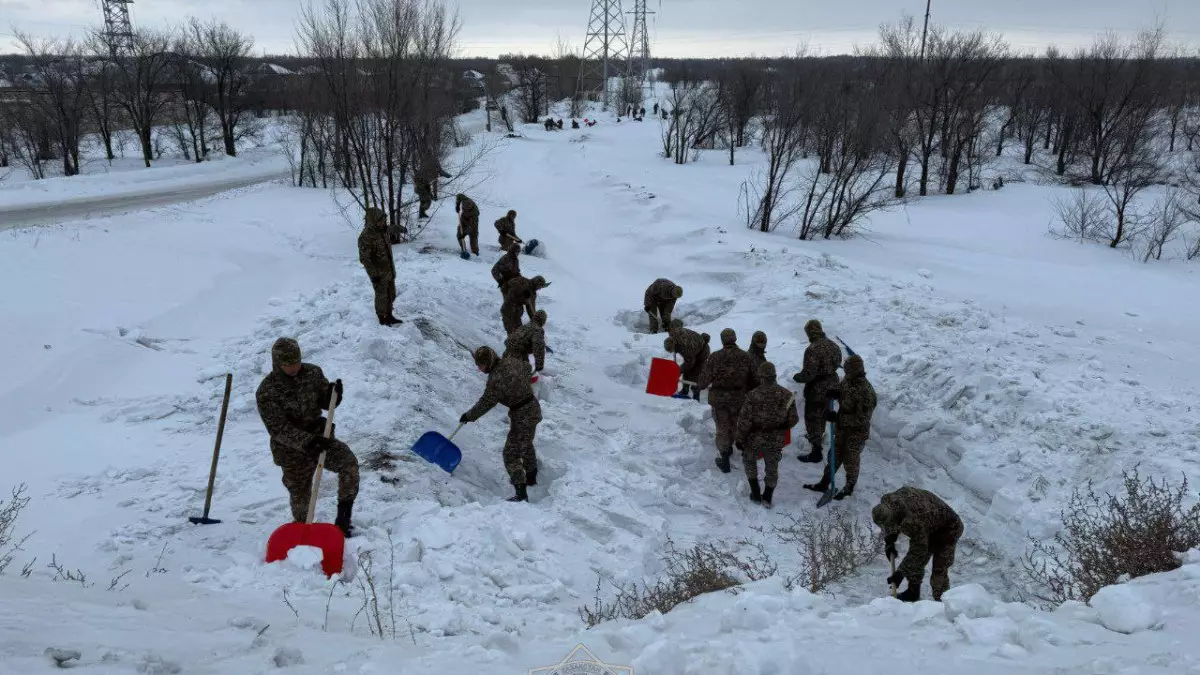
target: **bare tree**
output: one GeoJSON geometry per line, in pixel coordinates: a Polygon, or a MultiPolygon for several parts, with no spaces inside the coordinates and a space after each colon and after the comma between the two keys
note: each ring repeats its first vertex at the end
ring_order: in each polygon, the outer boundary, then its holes
{"type": "Polygon", "coordinates": [[[767,158],[766,166],[759,175],[746,185],[746,210],[748,226],[763,232],[770,232],[795,211],[795,205],[789,205],[789,195],[793,191],[791,177],[796,164],[803,158],[808,119],[805,107],[808,96],[801,73],[794,63],[773,81],[763,124],[762,144],[767,158]]]}
{"type": "Polygon", "coordinates": [[[171,107],[170,89],[177,77],[170,49],[172,42],[170,34],[164,32],[143,29],[134,32],[132,43],[132,50],[118,60],[118,86],[116,90],[117,100],[138,137],[145,166],[149,168],[154,157],[152,138],[154,127],[161,122],[171,107]]]}
{"type": "Polygon", "coordinates": [[[1107,211],[1105,199],[1095,192],[1082,188],[1071,190],[1070,198],[1056,198],[1052,203],[1060,225],[1058,229],[1052,229],[1050,233],[1062,238],[1076,239],[1081,242],[1098,240],[1100,233],[1109,230],[1109,215],[1107,211]]]}
{"type": "Polygon", "coordinates": [[[211,111],[208,102],[208,93],[213,77],[208,68],[196,60],[200,42],[186,26],[175,35],[172,55],[172,70],[170,78],[177,95],[178,110],[172,128],[177,143],[184,158],[193,158],[198,163],[203,161],[208,154],[208,137],[207,128],[211,111]]]}
{"type": "Polygon", "coordinates": [[[516,96],[519,110],[524,123],[537,123],[548,111],[548,84],[549,78],[545,60],[539,58],[518,55],[500,57],[512,66],[517,80],[513,91],[516,96]]]}
{"type": "Polygon", "coordinates": [[[241,139],[247,127],[246,93],[250,83],[250,59],[254,44],[253,38],[216,19],[204,24],[193,17],[186,28],[195,52],[194,59],[204,67],[208,79],[207,102],[214,112],[219,123],[225,152],[229,156],[237,156],[237,141],[241,139]]]}
{"type": "Polygon", "coordinates": [[[44,124],[62,160],[64,176],[74,176],[80,172],[80,145],[87,108],[86,78],[82,46],[72,40],[39,39],[19,32],[17,37],[32,63],[39,84],[31,94],[32,113],[40,117],[39,124],[44,124]]]}
{"type": "Polygon", "coordinates": [[[93,54],[93,60],[88,69],[88,85],[85,89],[90,114],[88,121],[94,127],[100,138],[105,151],[106,158],[110,163],[115,159],[114,146],[114,138],[121,126],[121,112],[117,90],[119,82],[119,65],[109,57],[110,51],[107,47],[106,38],[99,33],[91,33],[88,38],[88,48],[93,54]]]}
{"type": "Polygon", "coordinates": [[[1156,205],[1153,211],[1149,216],[1149,222],[1147,227],[1145,248],[1142,258],[1143,263],[1152,259],[1161,261],[1165,246],[1174,241],[1178,236],[1183,226],[1189,222],[1188,213],[1181,207],[1182,195],[1180,190],[1174,188],[1169,190],[1156,205]]]}
{"type": "Polygon", "coordinates": [[[1140,120],[1131,120],[1128,126],[1120,132],[1121,139],[1119,149],[1114,149],[1111,156],[1116,163],[1106,167],[1107,179],[1103,186],[1114,215],[1113,227],[1105,236],[1111,249],[1136,239],[1142,233],[1145,223],[1132,208],[1139,195],[1162,178],[1163,170],[1157,149],[1153,146],[1154,130],[1140,120]]]}

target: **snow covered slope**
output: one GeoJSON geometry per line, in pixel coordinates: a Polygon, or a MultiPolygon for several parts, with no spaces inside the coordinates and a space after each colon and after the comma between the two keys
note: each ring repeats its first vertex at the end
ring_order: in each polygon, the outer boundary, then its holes
{"type": "MultiPolygon", "coordinates": [[[[738,189],[756,155],[731,169],[718,156],[679,168],[656,158],[658,124],[625,122],[551,133],[527,126],[523,138],[502,140],[479,172],[484,256],[459,260],[449,199],[443,200],[421,241],[397,248],[400,328],[378,327],[354,245],[358,227],[324,192],[271,186],[145,213],[2,234],[0,248],[3,316],[16,318],[0,336],[7,378],[0,387],[0,442],[8,464],[0,489],[26,480],[34,500],[22,521],[39,578],[50,555],[98,583],[87,593],[29,580],[4,580],[3,596],[28,608],[43,596],[79,611],[57,645],[33,608],[0,620],[0,655],[32,668],[46,646],[86,645],[94,665],[106,647],[117,657],[94,672],[128,672],[148,657],[146,672],[256,672],[304,653],[297,672],[376,671],[402,660],[414,672],[518,671],[560,659],[580,638],[577,608],[592,598],[598,576],[622,582],[656,575],[665,542],[736,541],[813,508],[816,496],[800,487],[820,473],[786,454],[774,513],[749,503],[739,460],[729,476],[716,471],[707,406],[642,394],[649,360],[662,354],[661,336],[646,336],[641,293],[656,276],[684,285],[679,317],[711,335],[733,326],[744,345],[756,329],[769,334],[768,354],[788,384],[802,357],[804,321],[816,317],[863,355],[881,400],[855,498],[829,506],[864,517],[880,494],[906,483],[934,489],[968,521],[952,583],[979,583],[998,598],[1013,599],[1027,533],[1046,536],[1072,486],[1091,477],[1105,485],[1138,460],[1148,472],[1196,475],[1196,352],[1182,348],[1200,321],[1164,298],[1195,296],[1196,278],[1189,268],[1128,266],[1104,252],[1044,239],[1040,188],[924,201],[878,219],[863,241],[806,243],[745,231],[735,217],[738,189]],[[271,341],[284,335],[299,338],[307,359],[346,383],[337,426],[364,466],[354,547],[395,590],[403,634],[410,624],[417,644],[367,642],[354,587],[335,586],[290,564],[262,565],[265,539],[289,514],[252,393],[268,369],[271,341]],[[549,312],[547,386],[537,447],[543,468],[529,504],[513,504],[499,457],[507,422],[499,410],[458,434],[465,460],[453,478],[413,456],[408,447],[425,430],[449,431],[483,389],[468,352],[481,344],[502,347],[498,292],[487,271],[499,254],[489,222],[516,208],[519,235],[545,243],[545,257],[523,257],[522,272],[551,280],[538,303],[549,312]],[[234,373],[234,391],[216,488],[215,526],[196,528],[186,518],[200,512],[224,372],[234,373]],[[120,637],[101,624],[117,621],[152,638],[120,637]],[[128,590],[104,597],[108,580],[127,570],[128,590]],[[1125,292],[1116,306],[1095,298],[1115,283],[1125,292]],[[1036,278],[1064,280],[1043,294],[1036,278]]],[[[998,672],[1016,658],[1037,673],[1072,667],[1118,673],[1166,653],[1152,667],[1195,667],[1195,651],[1175,643],[1196,618],[1180,609],[1165,631],[1123,638],[1096,626],[1090,611],[1072,607],[1051,616],[1008,605],[956,620],[950,607],[871,601],[886,592],[881,561],[827,602],[835,608],[823,616],[814,599],[763,581],[736,599],[720,595],[637,625],[602,627],[583,636],[615,661],[657,672],[814,672],[835,667],[838,651],[868,639],[861,673],[905,662],[948,673],[955,655],[998,672]]],[[[1195,593],[1193,565],[1164,581],[1179,598],[1195,593]]],[[[317,517],[331,520],[335,478],[327,476],[317,517]]],[[[761,536],[760,540],[785,566],[793,552],[761,536]]],[[[985,605],[977,589],[963,589],[966,602],[985,605]]]]}

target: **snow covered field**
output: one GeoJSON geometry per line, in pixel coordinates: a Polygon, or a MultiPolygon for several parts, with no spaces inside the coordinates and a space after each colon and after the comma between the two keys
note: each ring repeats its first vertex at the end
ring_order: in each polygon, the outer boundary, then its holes
{"type": "MultiPolygon", "coordinates": [[[[453,200],[443,199],[420,242],[396,247],[401,327],[378,327],[354,244],[359,224],[325,192],[267,185],[142,213],[0,233],[0,310],[9,320],[0,335],[6,378],[0,386],[0,441],[7,463],[0,491],[24,480],[33,499],[18,528],[34,533],[1,586],[0,672],[47,672],[46,647],[81,650],[88,673],[263,672],[287,665],[294,672],[518,672],[556,662],[581,641],[608,662],[655,674],[855,672],[962,672],[964,661],[979,672],[1200,673],[1200,652],[1188,638],[1200,624],[1200,558],[1175,572],[1105,591],[1113,597],[1047,614],[1017,604],[1027,535],[1050,536],[1072,488],[1090,478],[1107,488],[1137,462],[1148,474],[1197,477],[1197,313],[1185,310],[1199,283],[1193,264],[1140,265],[1105,249],[1047,238],[1051,188],[1020,184],[967,196],[929,198],[876,218],[865,237],[847,242],[803,242],[745,231],[735,212],[739,187],[759,157],[749,150],[730,168],[721,152],[680,168],[658,158],[658,124],[628,122],[550,133],[528,125],[521,139],[497,139],[471,193],[483,209],[482,259],[462,262],[455,253],[453,200]],[[832,506],[865,518],[880,494],[905,484],[933,489],[967,521],[946,604],[886,601],[884,559],[827,599],[783,590],[777,577],[658,616],[584,631],[576,610],[593,599],[598,575],[620,582],[655,576],[666,541],[758,541],[787,568],[795,553],[756,531],[813,509],[817,495],[801,488],[821,471],[786,453],[773,513],[750,503],[738,458],[729,476],[716,470],[708,406],[642,394],[649,360],[662,354],[661,337],[644,335],[641,293],[659,275],[685,286],[678,315],[705,333],[735,327],[744,346],[755,329],[767,331],[769,355],[788,385],[802,358],[804,321],[815,317],[863,356],[880,400],[856,495],[832,506]],[[338,587],[295,564],[262,565],[266,537],[290,516],[253,401],[273,339],[296,336],[309,360],[346,383],[338,430],[364,464],[353,546],[395,590],[398,640],[370,638],[356,581],[338,587]],[[507,421],[496,411],[456,436],[465,460],[452,478],[407,451],[424,430],[450,431],[483,389],[468,350],[502,343],[498,294],[487,270],[499,255],[490,223],[510,207],[518,210],[518,235],[545,243],[546,257],[523,257],[522,271],[552,281],[538,302],[549,313],[547,387],[537,445],[543,468],[529,504],[513,504],[499,456],[507,421]],[[224,523],[199,529],[186,521],[200,512],[225,371],[235,377],[212,514],[224,523]],[[91,590],[48,580],[50,555],[88,575],[91,590]],[[19,567],[36,555],[31,579],[20,579],[19,567]],[[129,570],[112,593],[108,581],[129,570]]],[[[317,518],[332,520],[334,479],[327,476],[317,518]]],[[[84,176],[70,190],[104,190],[84,176]]]]}

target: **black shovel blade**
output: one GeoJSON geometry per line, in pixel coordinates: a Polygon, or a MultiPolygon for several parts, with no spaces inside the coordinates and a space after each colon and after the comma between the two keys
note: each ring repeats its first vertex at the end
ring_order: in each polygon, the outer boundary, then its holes
{"type": "Polygon", "coordinates": [[[817,508],[824,507],[832,501],[837,493],[837,490],[832,481],[829,487],[819,500],[817,504],[817,508]]]}
{"type": "Polygon", "coordinates": [[[201,516],[202,517],[189,517],[189,522],[194,524],[203,525],[218,524],[222,522],[221,520],[217,519],[213,519],[201,516]]]}

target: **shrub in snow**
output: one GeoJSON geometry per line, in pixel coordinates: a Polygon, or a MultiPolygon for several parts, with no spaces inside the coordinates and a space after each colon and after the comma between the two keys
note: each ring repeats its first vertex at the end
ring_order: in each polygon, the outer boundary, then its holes
{"type": "Polygon", "coordinates": [[[8,501],[0,500],[0,574],[4,571],[11,562],[14,553],[19,550],[24,538],[16,542],[14,531],[16,523],[20,513],[29,502],[29,498],[24,496],[26,485],[22,483],[13,488],[11,497],[8,501]]]}
{"type": "Polygon", "coordinates": [[[1188,493],[1186,476],[1180,486],[1174,488],[1165,479],[1160,482],[1140,477],[1136,470],[1124,474],[1123,494],[1097,496],[1090,482],[1085,492],[1076,489],[1062,515],[1064,529],[1055,536],[1053,542],[1045,542],[1031,537],[1032,547],[1024,562],[1025,573],[1038,589],[1034,596],[1054,606],[1068,600],[1089,600],[1103,588],[1115,584],[1125,575],[1131,578],[1178,569],[1181,565],[1178,553],[1200,546],[1200,504],[1185,508],[1183,504],[1188,493]]]}
{"type": "Polygon", "coordinates": [[[785,578],[786,588],[801,587],[813,593],[821,592],[830,585],[855,574],[864,566],[870,563],[883,549],[880,535],[869,525],[845,511],[825,510],[806,514],[801,518],[791,516],[789,525],[774,528],[775,533],[782,541],[798,548],[800,562],[798,572],[785,578]]]}
{"type": "Polygon", "coordinates": [[[303,664],[304,660],[301,652],[298,648],[292,647],[279,647],[272,657],[272,661],[276,667],[283,668],[303,664]]]}
{"type": "Polygon", "coordinates": [[[653,582],[632,583],[626,586],[614,584],[616,594],[611,602],[605,602],[601,597],[602,578],[598,579],[593,606],[582,606],[578,612],[589,629],[603,622],[619,619],[641,619],[656,611],[665,614],[675,607],[706,593],[732,589],[748,581],[756,581],[773,576],[778,569],[760,547],[753,556],[744,557],[735,552],[711,543],[698,544],[689,549],[680,551],[668,537],[666,541],[666,549],[661,558],[666,570],[665,576],[653,582]]]}
{"type": "Polygon", "coordinates": [[[1162,622],[1162,613],[1156,605],[1142,597],[1135,588],[1125,585],[1117,585],[1103,588],[1092,597],[1089,603],[1098,613],[1101,624],[1112,631],[1129,634],[1160,627],[1162,622]]]}

